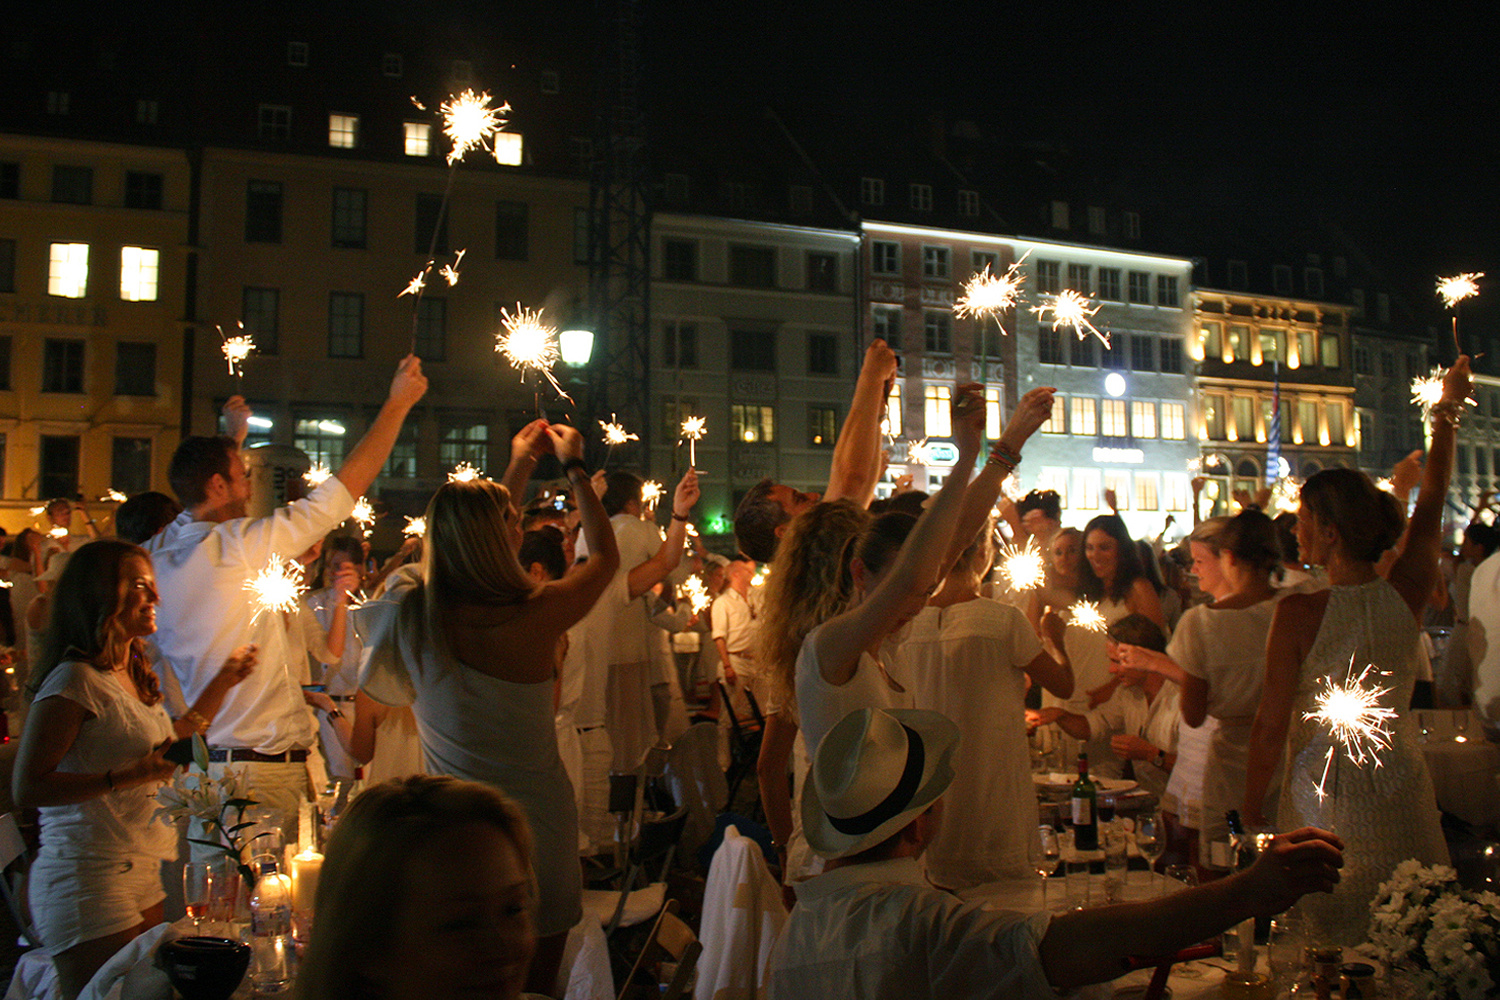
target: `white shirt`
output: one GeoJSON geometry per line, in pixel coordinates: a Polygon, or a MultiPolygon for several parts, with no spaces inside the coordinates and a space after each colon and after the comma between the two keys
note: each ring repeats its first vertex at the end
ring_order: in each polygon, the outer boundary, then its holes
{"type": "Polygon", "coordinates": [[[571,710],[573,725],[582,730],[606,724],[606,698],[608,683],[608,668],[613,656],[615,622],[631,603],[628,595],[628,572],[622,568],[618,570],[602,594],[584,617],[567,631],[568,645],[561,676],[560,711],[571,710]]]}
{"type": "MultiPolygon", "coordinates": [[[[652,657],[651,647],[647,643],[655,639],[648,630],[650,613],[647,602],[648,595],[642,594],[617,615],[612,640],[614,648],[609,662],[620,664],[649,662],[652,657]]],[[[621,571],[628,576],[629,571],[654,557],[662,544],[662,533],[656,525],[633,515],[622,513],[611,517],[611,525],[616,535],[621,571]]]]}
{"type": "MultiPolygon", "coordinates": [[[[1138,735],[1165,753],[1176,753],[1180,713],[1180,687],[1173,681],[1165,680],[1156,696],[1149,701],[1141,688],[1120,684],[1107,701],[1085,715],[1091,730],[1091,742],[1102,740],[1116,734],[1138,735]]],[[[1168,775],[1151,761],[1135,760],[1134,772],[1141,785],[1159,796],[1165,791],[1168,775]]],[[[1119,759],[1111,750],[1111,758],[1119,759]]],[[[1089,765],[1094,769],[1092,758],[1089,765]]]]}
{"type": "Polygon", "coordinates": [[[259,646],[258,665],[245,680],[230,689],[206,736],[210,745],[245,748],[271,753],[312,746],[317,733],[301,695],[283,615],[261,611],[245,586],[275,556],[295,558],[349,516],[354,499],[335,475],[306,497],[260,518],[238,518],[218,523],[194,520],[187,511],[147,542],[161,598],[154,641],[180,682],[186,703],[193,705],[235,647],[254,642],[259,646]]]}
{"type": "Polygon", "coordinates": [[[1492,729],[1500,728],[1500,639],[1500,566],[1500,550],[1482,561],[1473,571],[1467,593],[1468,629],[1464,638],[1473,669],[1473,705],[1483,724],[1492,729]]]}
{"type": "Polygon", "coordinates": [[[953,1000],[984,997],[1053,999],[1054,994],[1041,965],[1037,948],[1050,923],[1049,913],[1023,914],[988,909],[926,885],[917,859],[904,858],[852,865],[824,873],[797,886],[798,902],[771,957],[770,1000],[913,1000],[920,997],[953,1000]]]}
{"type": "Polygon", "coordinates": [[[710,613],[713,639],[724,639],[730,655],[730,665],[738,674],[751,675],[758,673],[758,668],[754,658],[755,615],[747,598],[731,587],[726,587],[712,604],[710,613]]]}

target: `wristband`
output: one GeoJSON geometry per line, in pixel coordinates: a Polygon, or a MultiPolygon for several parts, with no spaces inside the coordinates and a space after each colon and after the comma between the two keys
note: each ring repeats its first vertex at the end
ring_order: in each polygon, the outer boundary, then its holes
{"type": "Polygon", "coordinates": [[[1021,463],[1022,457],[1020,453],[1012,451],[1001,442],[996,442],[991,449],[990,456],[992,460],[996,459],[1013,467],[1017,466],[1021,463]]]}
{"type": "Polygon", "coordinates": [[[588,471],[585,462],[580,458],[571,458],[563,463],[563,471],[565,476],[569,474],[575,469],[582,471],[587,477],[588,471]]]}
{"type": "Polygon", "coordinates": [[[688,516],[684,515],[679,515],[674,511],[671,515],[671,519],[675,521],[679,521],[684,522],[688,521],[688,516]]]}

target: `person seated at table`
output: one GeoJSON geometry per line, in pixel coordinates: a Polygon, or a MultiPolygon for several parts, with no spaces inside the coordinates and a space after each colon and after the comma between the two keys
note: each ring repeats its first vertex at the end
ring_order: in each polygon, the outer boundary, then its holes
{"type": "Polygon", "coordinates": [[[1055,991],[1116,978],[1130,956],[1167,956],[1249,918],[1282,912],[1307,893],[1329,891],[1339,880],[1343,843],[1333,834],[1309,828],[1278,836],[1251,868],[1216,882],[1153,900],[1063,913],[1023,914],[987,909],[983,901],[966,902],[925,882],[919,859],[942,821],[941,797],[951,783],[958,732],[952,722],[934,711],[863,709],[848,714],[830,730],[816,751],[801,805],[807,842],[827,860],[826,872],[798,886],[798,899],[771,957],[769,991],[772,1000],[813,997],[817,1000],[995,996],[1052,999],[1055,991]]]}
{"type": "Polygon", "coordinates": [[[1112,625],[1107,632],[1109,669],[1121,682],[1106,702],[1082,715],[1057,706],[1026,712],[1030,728],[1054,723],[1076,739],[1087,742],[1107,735],[1112,754],[1127,762],[1140,785],[1160,798],[1175,760],[1180,697],[1179,685],[1157,672],[1123,666],[1122,647],[1133,646],[1164,653],[1166,642],[1160,627],[1142,614],[1132,614],[1112,625]]]}
{"type": "Polygon", "coordinates": [[[510,1000],[520,997],[535,946],[531,831],[519,807],[491,786],[444,776],[421,775],[373,786],[360,795],[340,818],[329,841],[315,900],[316,924],[295,984],[299,1000],[352,1000],[365,997],[432,1000],[463,996],[510,1000]]]}

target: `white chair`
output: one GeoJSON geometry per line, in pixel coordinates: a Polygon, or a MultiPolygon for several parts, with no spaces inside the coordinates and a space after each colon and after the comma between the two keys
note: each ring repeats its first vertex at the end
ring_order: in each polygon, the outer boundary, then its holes
{"type": "Polygon", "coordinates": [[[771,876],[758,843],[741,835],[733,825],[726,828],[723,842],[714,855],[707,880],[699,937],[703,946],[694,994],[697,1000],[748,1000],[765,996],[770,954],[788,919],[778,882],[771,876]]]}

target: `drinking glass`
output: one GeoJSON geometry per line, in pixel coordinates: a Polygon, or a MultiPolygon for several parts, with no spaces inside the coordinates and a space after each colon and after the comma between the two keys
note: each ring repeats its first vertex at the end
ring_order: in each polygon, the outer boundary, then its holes
{"type": "Polygon", "coordinates": [[[1069,829],[1061,836],[1061,851],[1064,863],[1064,874],[1068,909],[1083,909],[1088,905],[1089,891],[1089,859],[1085,856],[1081,856],[1076,847],[1074,830],[1069,829]]]}
{"type": "Polygon", "coordinates": [[[1164,873],[1168,891],[1174,892],[1186,887],[1196,887],[1199,883],[1198,874],[1195,866],[1191,864],[1175,864],[1166,866],[1164,873]],[[1173,886],[1174,881],[1177,885],[1173,886]]]}
{"type": "Polygon", "coordinates": [[[1102,831],[1102,837],[1105,857],[1104,862],[1103,896],[1105,904],[1122,902],[1128,867],[1128,837],[1125,831],[1119,824],[1111,823],[1102,831]]]}
{"type": "Polygon", "coordinates": [[[1148,892],[1156,883],[1156,865],[1165,850],[1165,839],[1163,826],[1158,813],[1143,813],[1136,818],[1135,840],[1140,854],[1147,860],[1148,872],[1148,892]]]}
{"type": "Polygon", "coordinates": [[[184,864],[183,873],[183,885],[186,913],[193,921],[195,934],[201,934],[203,921],[209,916],[210,904],[213,897],[213,886],[217,864],[212,862],[189,861],[184,864]]]}
{"type": "Polygon", "coordinates": [[[1453,710],[1453,723],[1455,731],[1454,741],[1462,743],[1468,741],[1467,732],[1471,717],[1469,710],[1465,709],[1453,710]]]}
{"type": "Polygon", "coordinates": [[[1041,825],[1038,830],[1039,852],[1036,869],[1042,880],[1043,910],[1048,909],[1048,882],[1057,870],[1061,857],[1060,845],[1058,835],[1051,826],[1041,825]]]}

